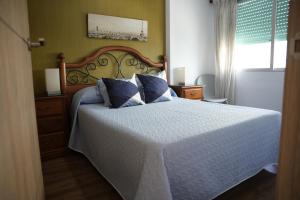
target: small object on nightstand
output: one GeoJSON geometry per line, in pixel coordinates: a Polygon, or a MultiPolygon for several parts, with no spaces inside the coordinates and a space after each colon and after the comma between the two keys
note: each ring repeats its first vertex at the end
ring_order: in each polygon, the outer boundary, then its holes
{"type": "Polygon", "coordinates": [[[170,86],[176,93],[178,97],[190,99],[203,100],[203,87],[198,85],[170,85],[170,86]]]}
{"type": "Polygon", "coordinates": [[[36,97],[35,100],[37,120],[38,134],[40,147],[40,151],[42,160],[46,160],[64,155],[67,150],[68,124],[68,115],[66,109],[66,97],[62,95],[58,96],[48,96],[36,97]]]}
{"type": "Polygon", "coordinates": [[[179,67],[174,69],[174,73],[175,83],[179,85],[184,86],[186,81],[186,68],[184,67],[179,67]]]}
{"type": "Polygon", "coordinates": [[[45,74],[46,86],[47,92],[49,96],[54,96],[61,95],[60,85],[60,81],[59,70],[58,68],[49,68],[45,69],[45,74]]]}

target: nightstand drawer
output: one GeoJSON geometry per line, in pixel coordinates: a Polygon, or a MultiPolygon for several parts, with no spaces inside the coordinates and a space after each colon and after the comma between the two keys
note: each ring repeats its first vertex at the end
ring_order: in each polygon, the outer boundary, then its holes
{"type": "Polygon", "coordinates": [[[37,121],[37,125],[39,137],[39,143],[42,160],[45,160],[55,158],[62,156],[67,149],[67,134],[69,130],[68,127],[68,115],[66,105],[66,96],[61,95],[59,96],[41,96],[35,98],[36,108],[37,121]]]}
{"type": "Polygon", "coordinates": [[[39,138],[40,145],[40,149],[42,153],[45,152],[51,151],[55,149],[64,147],[66,146],[66,142],[65,133],[63,132],[56,132],[58,133],[54,133],[45,135],[40,135],[39,138]]]}
{"type": "Polygon", "coordinates": [[[64,103],[62,99],[50,99],[52,100],[42,101],[36,101],[36,113],[38,117],[45,116],[60,114],[62,114],[64,111],[64,103]]]}
{"type": "Polygon", "coordinates": [[[202,90],[201,88],[197,88],[195,89],[184,89],[183,92],[183,96],[184,98],[193,99],[202,99],[202,90]]]}
{"type": "Polygon", "coordinates": [[[39,118],[37,119],[38,133],[41,134],[49,133],[53,132],[64,131],[64,117],[62,116],[54,116],[56,117],[51,117],[39,118]]]}

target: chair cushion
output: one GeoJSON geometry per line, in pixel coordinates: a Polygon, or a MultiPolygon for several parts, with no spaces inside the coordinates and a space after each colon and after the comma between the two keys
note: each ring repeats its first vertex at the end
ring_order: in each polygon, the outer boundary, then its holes
{"type": "Polygon", "coordinates": [[[227,103],[227,98],[205,98],[204,101],[208,102],[217,103],[227,103]]]}

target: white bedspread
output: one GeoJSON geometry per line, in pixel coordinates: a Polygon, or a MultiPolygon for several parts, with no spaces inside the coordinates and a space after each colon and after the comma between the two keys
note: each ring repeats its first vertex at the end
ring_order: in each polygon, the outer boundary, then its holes
{"type": "Polygon", "coordinates": [[[204,200],[213,198],[248,178],[256,174],[269,164],[277,162],[279,144],[280,120],[281,116],[278,112],[267,110],[211,103],[176,98],[172,101],[150,104],[139,106],[116,109],[109,109],[99,104],[83,105],[79,106],[76,114],[69,144],[70,148],[82,152],[93,164],[104,177],[114,186],[124,199],[131,200],[180,200],[204,200]]]}

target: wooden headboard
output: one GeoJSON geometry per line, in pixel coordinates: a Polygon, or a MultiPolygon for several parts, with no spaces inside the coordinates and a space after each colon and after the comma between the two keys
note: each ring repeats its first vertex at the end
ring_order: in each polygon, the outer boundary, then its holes
{"type": "Polygon", "coordinates": [[[90,55],[84,58],[80,62],[76,63],[66,63],[64,54],[62,52],[58,55],[60,74],[60,81],[62,93],[68,97],[70,101],[74,93],[83,88],[94,85],[98,79],[102,77],[102,75],[93,73],[98,69],[100,70],[109,66],[114,68],[114,73],[113,77],[120,78],[125,78],[124,73],[123,67],[127,66],[133,68],[137,70],[141,73],[148,73],[154,70],[167,70],[167,61],[165,57],[162,57],[162,61],[157,63],[152,61],[148,58],[144,56],[138,51],[132,48],[123,46],[107,46],[99,49],[90,55]]]}

